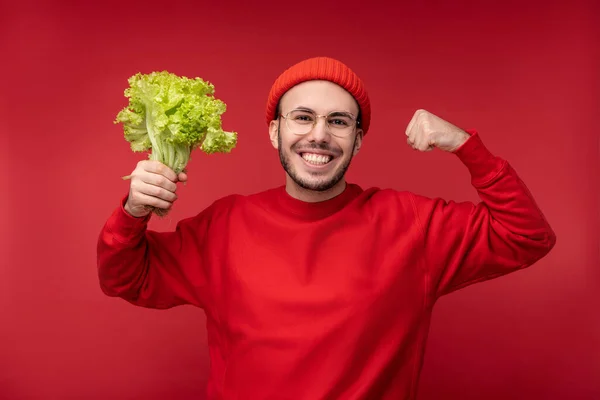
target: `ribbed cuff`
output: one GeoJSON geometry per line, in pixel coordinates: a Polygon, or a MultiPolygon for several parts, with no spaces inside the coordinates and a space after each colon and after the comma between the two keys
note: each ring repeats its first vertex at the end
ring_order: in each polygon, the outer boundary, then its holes
{"type": "Polygon", "coordinates": [[[126,203],[128,196],[125,196],[121,201],[119,206],[114,210],[107,227],[115,237],[116,240],[120,242],[127,242],[143,233],[146,230],[148,222],[151,218],[151,214],[146,215],[148,216],[138,218],[131,215],[125,211],[124,206],[126,203]]]}
{"type": "Polygon", "coordinates": [[[493,155],[484,145],[477,131],[473,130],[467,130],[470,137],[465,143],[454,152],[468,169],[472,179],[473,186],[484,186],[495,178],[504,167],[505,161],[493,155]]]}

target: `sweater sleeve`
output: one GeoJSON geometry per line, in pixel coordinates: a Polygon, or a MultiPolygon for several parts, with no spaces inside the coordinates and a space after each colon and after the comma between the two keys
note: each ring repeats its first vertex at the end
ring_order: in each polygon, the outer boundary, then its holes
{"type": "Polygon", "coordinates": [[[471,136],[455,153],[471,173],[471,182],[481,199],[480,203],[445,201],[441,199],[431,199],[412,194],[414,209],[423,231],[425,252],[428,266],[428,284],[432,295],[436,298],[474,283],[491,279],[530,266],[547,254],[555,246],[556,237],[528,189],[512,167],[504,160],[491,154],[484,145],[477,132],[470,131],[471,136]]]}
{"type": "Polygon", "coordinates": [[[97,245],[97,264],[100,287],[105,294],[112,297],[119,297],[135,305],[149,308],[164,309],[180,305],[190,304],[205,308],[207,300],[206,265],[202,262],[203,246],[209,225],[208,210],[195,217],[183,220],[178,223],[174,232],[156,232],[146,228],[150,217],[134,218],[123,209],[126,197],[111,215],[101,230],[97,245]]]}

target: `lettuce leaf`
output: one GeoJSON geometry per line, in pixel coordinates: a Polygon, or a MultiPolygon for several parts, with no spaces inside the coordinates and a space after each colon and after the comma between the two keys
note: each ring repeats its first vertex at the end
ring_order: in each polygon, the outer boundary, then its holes
{"type": "Polygon", "coordinates": [[[165,71],[146,74],[138,73],[128,79],[129,86],[124,93],[129,100],[129,105],[119,112],[114,122],[123,124],[125,138],[130,144],[132,151],[137,152],[150,151],[149,159],[159,161],[168,166],[177,173],[182,172],[189,162],[191,151],[197,148],[208,154],[219,152],[229,153],[237,145],[237,132],[223,132],[221,116],[226,110],[226,104],[214,96],[214,85],[199,78],[181,77],[165,71]]]}

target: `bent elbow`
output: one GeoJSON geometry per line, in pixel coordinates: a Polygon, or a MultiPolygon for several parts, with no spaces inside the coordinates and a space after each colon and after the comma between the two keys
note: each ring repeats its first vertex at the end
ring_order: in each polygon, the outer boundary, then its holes
{"type": "Polygon", "coordinates": [[[137,297],[137,291],[134,284],[130,282],[125,282],[118,279],[114,279],[104,276],[100,272],[99,277],[99,285],[101,290],[106,296],[122,298],[128,300],[132,299],[137,297]]]}
{"type": "Polygon", "coordinates": [[[533,251],[530,253],[531,259],[527,264],[532,264],[547,256],[551,251],[555,247],[557,239],[555,232],[549,227],[548,227],[543,234],[542,238],[535,239],[532,248],[533,251]]]}
{"type": "Polygon", "coordinates": [[[555,247],[557,239],[556,234],[551,228],[549,228],[547,242],[547,252],[549,252],[555,247]]]}
{"type": "Polygon", "coordinates": [[[542,257],[544,257],[549,254],[551,250],[555,247],[557,239],[556,234],[551,228],[548,228],[548,230],[546,240],[545,250],[543,254],[542,253],[542,257]]]}
{"type": "Polygon", "coordinates": [[[101,290],[103,294],[109,297],[121,297],[123,291],[118,289],[118,287],[111,285],[108,283],[104,281],[100,280],[99,285],[101,290]]]}

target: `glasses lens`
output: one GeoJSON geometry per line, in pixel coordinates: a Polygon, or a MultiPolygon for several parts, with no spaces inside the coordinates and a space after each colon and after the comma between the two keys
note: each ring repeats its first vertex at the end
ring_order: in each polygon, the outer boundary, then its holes
{"type": "Polygon", "coordinates": [[[286,119],[290,131],[296,134],[306,134],[311,130],[314,125],[316,117],[315,114],[308,111],[302,110],[292,110],[288,115],[286,119]]]}
{"type": "Polygon", "coordinates": [[[355,121],[353,117],[349,114],[341,112],[334,112],[329,114],[327,118],[327,123],[330,130],[334,135],[343,136],[347,135],[351,133],[355,125],[355,121]]]}

